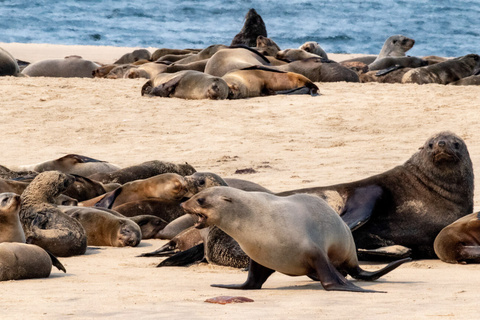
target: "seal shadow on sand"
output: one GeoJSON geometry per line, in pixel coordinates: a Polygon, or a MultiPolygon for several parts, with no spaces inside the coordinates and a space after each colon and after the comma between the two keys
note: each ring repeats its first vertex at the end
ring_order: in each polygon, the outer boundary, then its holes
{"type": "MultiPolygon", "coordinates": [[[[329,291],[324,289],[320,282],[314,282],[302,284],[303,280],[298,283],[300,284],[296,284],[289,286],[271,287],[265,286],[267,287],[262,287],[262,290],[314,290],[329,291]]],[[[381,284],[407,284],[405,285],[423,283],[425,282],[411,281],[391,281],[387,280],[383,281],[379,280],[375,280],[375,282],[364,281],[352,279],[349,278],[348,280],[356,285],[362,288],[372,287],[381,284]]],[[[369,288],[372,290],[379,290],[372,293],[384,293],[385,291],[380,288],[369,288]]],[[[310,279],[305,279],[306,283],[310,279]]],[[[340,291],[343,292],[350,292],[348,291],[340,291]]],[[[356,291],[351,293],[357,293],[356,291]]]]}

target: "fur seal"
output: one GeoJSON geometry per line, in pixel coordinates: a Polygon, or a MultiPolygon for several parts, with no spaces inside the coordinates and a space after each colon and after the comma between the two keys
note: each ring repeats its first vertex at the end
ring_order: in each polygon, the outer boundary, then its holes
{"type": "Polygon", "coordinates": [[[28,186],[22,194],[21,199],[20,220],[24,230],[27,243],[35,244],[43,248],[56,256],[64,257],[84,254],[87,247],[87,239],[85,231],[81,224],[76,220],[65,214],[54,205],[55,198],[67,188],[73,181],[73,177],[70,177],[63,173],[56,171],[48,171],[39,174],[28,186]]]}
{"type": "Polygon", "coordinates": [[[314,82],[336,82],[340,81],[353,82],[359,82],[359,77],[356,72],[331,60],[326,60],[318,57],[311,58],[295,61],[289,63],[281,66],[277,66],[276,69],[284,71],[297,73],[302,75],[314,82]]]}
{"type": "Polygon", "coordinates": [[[138,245],[142,238],[141,228],[136,223],[129,219],[120,217],[103,210],[95,208],[74,207],[68,206],[62,206],[58,208],[64,213],[80,222],[86,232],[88,246],[105,246],[122,247],[129,246],[134,247],[138,245]]]}
{"type": "Polygon", "coordinates": [[[132,52],[124,54],[121,58],[114,62],[114,64],[126,64],[133,63],[140,60],[150,60],[151,58],[151,53],[146,49],[137,49],[132,52]]]}
{"type": "Polygon", "coordinates": [[[293,61],[302,60],[310,58],[323,58],[318,55],[310,52],[308,52],[302,49],[286,49],[278,52],[277,51],[276,58],[279,59],[289,61],[293,61]]]}
{"type": "Polygon", "coordinates": [[[260,65],[270,65],[269,60],[262,54],[252,48],[244,47],[233,47],[231,48],[223,49],[218,51],[210,58],[205,67],[205,73],[213,76],[222,77],[226,74],[231,71],[245,68],[260,65]]]}
{"type": "Polygon", "coordinates": [[[257,37],[255,50],[264,55],[267,56],[275,57],[278,52],[280,51],[280,47],[271,39],[260,35],[257,37]]]}
{"type": "Polygon", "coordinates": [[[195,54],[191,54],[180,59],[173,59],[166,57],[158,60],[160,61],[165,60],[170,61],[177,65],[182,64],[189,64],[194,62],[198,62],[203,60],[207,60],[212,57],[215,53],[222,49],[228,48],[228,47],[222,44],[215,44],[207,47],[195,54]]]}
{"type": "Polygon", "coordinates": [[[361,73],[359,76],[360,82],[364,83],[368,82],[391,83],[402,83],[402,79],[405,74],[414,68],[403,68],[391,67],[393,68],[377,71],[369,71],[365,73],[361,73]]]}
{"type": "Polygon", "coordinates": [[[21,203],[19,195],[14,193],[0,193],[0,242],[16,242],[25,243],[26,241],[25,235],[22,226],[20,222],[19,214],[20,208],[21,203]]]}
{"type": "Polygon", "coordinates": [[[236,240],[242,249],[251,259],[247,281],[240,285],[211,285],[217,287],[235,289],[259,289],[272,273],[276,271],[292,276],[306,275],[315,280],[319,281],[326,290],[369,292],[348,281],[345,277],[348,273],[356,279],[373,281],[411,259],[398,260],[375,272],[368,272],[359,267],[354,241],[350,230],[334,210],[323,200],[318,197],[304,194],[298,194],[286,197],[281,197],[266,193],[256,192],[247,192],[229,187],[213,187],[202,191],[181,205],[186,212],[197,217],[196,228],[202,228],[215,225],[236,240]]]}
{"type": "Polygon", "coordinates": [[[460,218],[442,229],[437,236],[434,242],[434,249],[437,256],[443,261],[449,263],[480,263],[480,212],[475,212],[460,218]]]}
{"type": "Polygon", "coordinates": [[[403,164],[383,173],[358,181],[323,187],[301,189],[278,193],[277,195],[285,196],[298,193],[305,193],[317,195],[323,198],[337,211],[352,230],[357,248],[368,249],[398,245],[412,249],[412,257],[416,259],[435,258],[433,243],[438,233],[446,226],[461,217],[473,211],[473,203],[474,175],[471,160],[465,142],[458,136],[450,132],[440,132],[428,138],[424,145],[403,164]]]}
{"type": "Polygon", "coordinates": [[[415,57],[403,56],[405,57],[387,57],[379,59],[369,65],[368,67],[370,71],[379,70],[390,68],[394,66],[398,66],[404,68],[416,68],[425,66],[429,65],[427,61],[421,58],[415,57]]]}
{"type": "Polygon", "coordinates": [[[184,214],[183,210],[179,206],[180,202],[185,199],[180,199],[177,201],[166,201],[158,199],[144,199],[146,200],[131,201],[115,207],[115,211],[127,217],[133,217],[141,215],[155,216],[169,223],[184,214]]]}
{"type": "Polygon", "coordinates": [[[328,59],[328,56],[326,52],[322,49],[318,43],[313,41],[308,41],[310,42],[306,42],[297,49],[303,50],[310,53],[315,54],[325,59],[328,59]]]}
{"type": "Polygon", "coordinates": [[[431,65],[411,70],[404,75],[402,79],[402,83],[428,84],[429,83],[446,84],[457,81],[461,79],[472,75],[476,69],[480,68],[480,56],[476,54],[470,54],[431,65]]]}
{"type": "Polygon", "coordinates": [[[219,77],[210,75],[205,73],[193,70],[184,70],[173,73],[163,73],[159,74],[154,78],[145,83],[141,91],[142,96],[146,94],[151,96],[172,97],[187,99],[206,99],[219,100],[226,99],[228,95],[228,87],[225,81],[219,77]]]}
{"type": "Polygon", "coordinates": [[[458,85],[462,86],[471,85],[480,85],[480,75],[471,75],[473,76],[466,77],[454,82],[450,82],[449,85],[458,85]]]}
{"type": "Polygon", "coordinates": [[[40,247],[35,245],[22,243],[10,242],[0,243],[0,281],[40,278],[44,278],[49,277],[52,268],[52,264],[56,266],[60,271],[66,272],[66,271],[62,264],[53,256],[40,247]]]}
{"type": "Polygon", "coordinates": [[[91,199],[79,203],[79,206],[89,207],[94,205],[97,207],[101,207],[110,209],[128,202],[155,198],[159,200],[169,201],[173,201],[181,199],[185,196],[187,192],[186,183],[183,176],[173,173],[165,173],[146,179],[142,179],[128,182],[116,189],[104,195],[91,199]]]}
{"type": "Polygon", "coordinates": [[[84,60],[83,58],[76,56],[70,56],[63,59],[49,59],[36,62],[29,65],[24,69],[22,70],[22,74],[32,77],[77,77],[92,78],[94,70],[101,66],[91,60],[84,60]]]}
{"type": "Polygon", "coordinates": [[[50,171],[54,170],[70,174],[74,174],[82,176],[88,176],[100,172],[106,173],[118,170],[120,167],[105,161],[95,159],[81,155],[75,154],[68,154],[57,159],[36,164],[19,166],[18,169],[25,170],[30,170],[38,172],[50,171]]]}
{"type": "Polygon", "coordinates": [[[267,32],[264,21],[261,17],[255,10],[256,9],[251,8],[247,13],[245,17],[245,21],[243,26],[240,32],[235,35],[231,43],[231,46],[238,45],[245,45],[251,47],[255,47],[256,43],[257,37],[261,35],[262,36],[267,37],[267,32]]]}
{"type": "Polygon", "coordinates": [[[0,76],[17,76],[20,72],[19,66],[15,58],[8,52],[2,48],[0,46],[0,76]]]}
{"type": "Polygon", "coordinates": [[[166,55],[172,54],[177,55],[181,55],[193,53],[197,53],[202,49],[178,49],[164,48],[163,48],[155,50],[152,54],[151,59],[152,61],[156,61],[160,58],[166,55]]]}
{"type": "Polygon", "coordinates": [[[176,173],[183,176],[194,174],[193,173],[197,171],[188,163],[180,164],[174,164],[174,163],[156,160],[148,161],[135,165],[123,168],[119,170],[109,173],[99,173],[89,176],[90,179],[100,182],[104,184],[111,183],[115,183],[124,184],[131,181],[142,179],[146,179],[164,173],[176,173]]]}
{"type": "Polygon", "coordinates": [[[154,239],[158,238],[157,236],[158,232],[162,230],[168,223],[167,221],[163,219],[153,215],[138,215],[127,218],[134,222],[140,227],[141,231],[142,239],[154,239]]]}
{"type": "Polygon", "coordinates": [[[306,89],[305,93],[313,95],[317,95],[318,91],[318,87],[310,80],[306,77],[297,73],[280,71],[273,69],[264,68],[255,66],[229,72],[222,77],[228,85],[229,89],[228,99],[237,99],[270,95],[278,93],[289,93],[290,90],[296,94],[295,90],[302,88],[306,89]]]}
{"type": "Polygon", "coordinates": [[[166,72],[169,66],[169,65],[162,63],[154,62],[150,62],[141,65],[136,68],[131,68],[124,74],[124,78],[132,79],[137,78],[142,78],[151,79],[153,78],[160,73],[165,72],[166,72]]]}

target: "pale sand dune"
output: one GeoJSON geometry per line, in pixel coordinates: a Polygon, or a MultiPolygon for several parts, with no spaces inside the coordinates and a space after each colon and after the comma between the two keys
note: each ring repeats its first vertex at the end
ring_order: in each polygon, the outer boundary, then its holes
{"type": "MultiPolygon", "coordinates": [[[[404,162],[434,133],[445,130],[453,131],[466,140],[475,169],[480,165],[480,88],[431,85],[411,85],[319,83],[321,96],[275,96],[233,101],[191,101],[140,96],[140,89],[145,80],[27,78],[1,77],[0,82],[1,101],[0,116],[3,131],[1,164],[6,166],[35,163],[59,157],[67,153],[77,153],[126,166],[154,159],[190,163],[199,171],[213,171],[225,177],[238,177],[256,182],[274,191],[346,182],[380,173],[404,162]],[[246,175],[234,175],[235,169],[254,168],[258,173],[246,175]]],[[[406,264],[375,282],[353,281],[360,287],[389,292],[377,293],[328,292],[306,277],[290,277],[276,273],[265,284],[263,290],[249,291],[230,290],[209,287],[213,283],[242,283],[247,275],[245,271],[203,264],[184,268],[155,268],[160,258],[136,258],[138,254],[156,249],[166,242],[158,240],[143,241],[138,248],[90,248],[85,256],[60,259],[67,269],[67,275],[54,270],[49,279],[1,282],[2,292],[0,303],[2,319],[72,319],[102,317],[121,319],[134,318],[269,319],[308,319],[313,318],[362,319],[468,319],[478,318],[478,287],[480,283],[480,265],[451,265],[435,260],[423,260],[406,264]],[[253,303],[222,305],[204,303],[205,299],[222,295],[239,295],[254,299],[253,303]]],[[[65,55],[64,46],[0,44],[17,58],[31,61],[65,55]]],[[[98,61],[111,62],[132,48],[72,47],[68,54],[79,54],[98,61]]],[[[475,209],[480,209],[480,194],[477,187],[475,194],[475,209]]],[[[363,266],[372,270],[378,266],[363,266]]],[[[478,173],[475,182],[479,185],[478,173]]]]}

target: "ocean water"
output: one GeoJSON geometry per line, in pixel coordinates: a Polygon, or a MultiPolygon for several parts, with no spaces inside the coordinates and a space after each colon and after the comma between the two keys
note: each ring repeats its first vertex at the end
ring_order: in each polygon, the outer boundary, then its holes
{"type": "Polygon", "coordinates": [[[460,56],[471,53],[480,53],[480,0],[339,0],[305,1],[298,0],[282,1],[226,1],[212,0],[208,1],[192,0],[188,1],[154,0],[130,1],[120,0],[94,0],[72,1],[39,0],[19,1],[0,0],[0,42],[45,43],[75,45],[98,45],[167,48],[203,48],[211,44],[229,44],[234,36],[242,28],[245,15],[250,8],[255,8],[265,22],[268,34],[282,49],[295,48],[307,41],[317,41],[326,52],[378,54],[385,40],[391,35],[402,34],[416,40],[415,46],[409,51],[409,55],[420,55],[460,56]]]}

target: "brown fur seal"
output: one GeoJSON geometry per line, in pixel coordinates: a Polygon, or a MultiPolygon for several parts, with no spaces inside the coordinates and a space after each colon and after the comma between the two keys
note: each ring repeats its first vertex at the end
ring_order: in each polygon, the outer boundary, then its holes
{"type": "Polygon", "coordinates": [[[474,71],[480,67],[480,56],[476,54],[467,55],[424,67],[412,69],[402,77],[402,83],[428,84],[429,83],[446,84],[457,81],[461,79],[472,75],[474,71]]]}
{"type": "Polygon", "coordinates": [[[228,48],[227,46],[220,44],[215,44],[207,47],[201,50],[201,51],[196,54],[192,54],[185,57],[181,59],[175,59],[174,61],[170,61],[177,65],[182,64],[188,64],[211,58],[215,53],[222,49],[228,48]]]}
{"type": "Polygon", "coordinates": [[[387,57],[379,59],[369,65],[368,67],[370,71],[387,69],[392,67],[397,66],[405,68],[416,68],[428,65],[427,61],[417,57],[410,57],[404,56],[406,57],[387,57]]]}
{"type": "Polygon", "coordinates": [[[262,36],[267,37],[267,33],[265,25],[260,15],[252,7],[247,13],[245,17],[245,21],[243,26],[240,32],[236,35],[234,37],[231,43],[231,46],[238,45],[245,45],[253,48],[256,44],[257,37],[261,35],[262,36]]]}
{"type": "Polygon", "coordinates": [[[173,173],[166,173],[146,179],[141,179],[126,183],[113,191],[95,198],[84,201],[79,203],[79,206],[83,206],[88,207],[93,205],[110,209],[128,202],[155,198],[159,200],[170,201],[178,200],[183,198],[187,192],[186,183],[183,176],[173,173]]]}
{"type": "Polygon", "coordinates": [[[364,83],[368,82],[391,83],[401,83],[403,78],[404,74],[413,69],[414,68],[392,68],[391,70],[369,71],[365,73],[361,73],[359,76],[360,82],[364,83]]]}
{"type": "Polygon", "coordinates": [[[25,243],[26,241],[25,235],[22,226],[20,222],[19,214],[21,201],[19,195],[14,193],[0,193],[0,242],[18,242],[25,243]]]}
{"type": "Polygon", "coordinates": [[[22,223],[27,243],[35,244],[43,248],[56,256],[64,257],[84,254],[87,246],[87,239],[85,231],[81,224],[76,220],[65,214],[54,205],[55,198],[61,193],[73,182],[73,178],[57,171],[48,171],[39,174],[29,185],[21,195],[21,199],[20,220],[22,223]]]}
{"type": "Polygon", "coordinates": [[[132,52],[124,54],[121,58],[114,62],[114,64],[124,64],[133,63],[140,60],[144,59],[145,60],[150,60],[151,58],[151,53],[146,49],[137,49],[132,52]]]}
{"type": "Polygon", "coordinates": [[[449,85],[465,86],[468,85],[480,85],[480,75],[471,75],[473,76],[466,77],[454,82],[449,83],[449,85]]]}
{"type": "Polygon", "coordinates": [[[255,49],[260,53],[266,56],[270,56],[275,57],[278,52],[280,51],[280,47],[271,39],[264,36],[259,35],[256,41],[256,45],[255,49]]]}
{"type": "Polygon", "coordinates": [[[296,73],[279,71],[274,69],[270,69],[259,67],[251,67],[243,69],[229,72],[222,77],[228,85],[229,89],[228,99],[237,99],[262,96],[280,93],[291,90],[295,92],[294,90],[302,88],[306,89],[304,93],[315,95],[318,93],[318,87],[310,80],[306,77],[296,73]]]}
{"type": "Polygon", "coordinates": [[[182,209],[198,218],[196,228],[202,228],[215,225],[236,240],[242,249],[251,259],[247,281],[240,285],[211,285],[218,287],[234,289],[260,289],[269,276],[276,271],[292,276],[306,275],[315,280],[320,281],[326,290],[352,291],[367,292],[344,278],[348,274],[357,279],[372,281],[389,272],[410,259],[399,260],[375,272],[364,271],[359,267],[354,241],[350,230],[334,210],[323,200],[318,197],[304,194],[299,194],[286,197],[279,197],[271,194],[258,192],[248,192],[228,187],[212,187],[201,192],[182,204],[182,209]]]}
{"type": "Polygon", "coordinates": [[[142,238],[141,228],[136,223],[129,219],[120,217],[106,211],[95,208],[88,208],[63,206],[58,208],[69,216],[79,221],[85,230],[87,235],[87,246],[106,246],[121,247],[130,246],[134,247],[138,245],[142,238]]]}
{"type": "Polygon", "coordinates": [[[141,91],[142,96],[146,94],[151,96],[172,97],[187,99],[208,99],[217,100],[226,99],[228,95],[228,87],[224,80],[218,77],[193,70],[185,70],[173,73],[163,73],[159,74],[154,78],[145,83],[141,91]]]}
{"type": "Polygon", "coordinates": [[[305,43],[299,47],[299,49],[319,56],[325,59],[328,59],[327,53],[322,49],[318,43],[313,41],[305,42],[305,43]]]}
{"type": "Polygon", "coordinates": [[[395,35],[389,37],[384,43],[379,54],[376,59],[377,60],[387,57],[401,57],[405,56],[407,51],[411,49],[416,42],[412,39],[402,35],[395,35]]]}
{"type": "Polygon", "coordinates": [[[10,192],[15,193],[20,195],[25,190],[29,183],[29,182],[11,180],[9,179],[0,179],[0,193],[6,192],[10,192]]]}
{"type": "Polygon", "coordinates": [[[132,68],[127,71],[124,76],[124,78],[134,79],[135,78],[142,78],[151,79],[153,78],[160,73],[165,72],[166,72],[169,66],[169,65],[161,63],[155,62],[151,62],[140,65],[136,68],[132,68]]]}
{"type": "Polygon", "coordinates": [[[158,249],[152,252],[146,253],[139,255],[139,257],[154,257],[167,256],[179,252],[187,250],[203,242],[203,238],[200,230],[192,226],[192,227],[184,230],[178,234],[169,241],[164,245],[158,249]]]}
{"type": "Polygon", "coordinates": [[[94,70],[101,66],[91,60],[85,60],[79,57],[72,56],[61,59],[49,59],[36,62],[29,65],[24,69],[22,70],[22,74],[32,77],[79,77],[92,78],[94,70]]]}
{"type": "Polygon", "coordinates": [[[269,65],[270,63],[268,59],[257,51],[253,49],[245,47],[239,47],[237,48],[231,48],[219,50],[210,58],[205,67],[205,73],[214,76],[221,77],[231,71],[245,68],[260,65],[269,65]]]}
{"type": "Polygon", "coordinates": [[[314,194],[324,198],[337,211],[352,230],[357,248],[370,249],[395,245],[401,245],[412,249],[412,257],[418,259],[435,258],[433,243],[440,230],[457,219],[473,211],[473,203],[474,175],[471,160],[465,142],[458,136],[450,132],[440,132],[429,138],[422,147],[403,164],[383,173],[358,181],[330,186],[301,189],[278,193],[283,196],[299,193],[314,194]]]}
{"type": "Polygon", "coordinates": [[[183,176],[194,174],[193,173],[197,171],[188,163],[182,164],[174,164],[174,163],[156,160],[142,162],[140,164],[127,167],[121,169],[110,173],[100,173],[89,176],[90,179],[100,182],[104,184],[109,183],[117,183],[124,184],[131,181],[142,179],[146,179],[164,173],[176,173],[183,176]]]}
{"type": "Polygon", "coordinates": [[[155,61],[164,56],[170,54],[181,55],[193,53],[197,53],[201,50],[199,49],[176,49],[166,48],[162,48],[156,50],[152,53],[151,60],[155,61]]]}
{"type": "Polygon", "coordinates": [[[20,72],[20,70],[17,62],[15,58],[8,52],[2,48],[0,46],[0,76],[17,76],[20,72]]]}
{"type": "Polygon", "coordinates": [[[57,259],[40,247],[31,244],[4,242],[5,243],[0,243],[0,281],[40,278],[45,278],[50,275],[52,267],[52,263],[60,270],[67,272],[63,266],[57,259]]]}
{"type": "Polygon", "coordinates": [[[32,170],[37,172],[41,172],[54,170],[66,173],[87,176],[100,172],[106,173],[118,170],[120,167],[107,162],[76,154],[69,154],[57,159],[36,164],[19,166],[19,169],[24,170],[32,170]]]}
{"type": "Polygon", "coordinates": [[[480,263],[480,212],[476,212],[467,215],[459,219],[442,229],[435,239],[434,246],[436,255],[443,261],[449,263],[480,263]]]}
{"type": "Polygon", "coordinates": [[[325,60],[317,57],[301,60],[288,63],[288,64],[276,67],[276,69],[284,71],[297,73],[302,75],[314,82],[336,82],[340,81],[353,82],[359,82],[358,74],[354,71],[343,66],[342,65],[331,60],[325,60]]]}
{"type": "Polygon", "coordinates": [[[279,59],[289,61],[293,61],[302,60],[310,58],[323,58],[318,55],[310,52],[308,52],[302,49],[286,49],[280,51],[276,54],[276,58],[279,59]]]}
{"type": "Polygon", "coordinates": [[[140,227],[141,231],[142,239],[154,239],[158,238],[157,236],[158,232],[164,228],[168,223],[168,222],[163,219],[153,215],[138,215],[128,218],[134,222],[140,227]]]}

